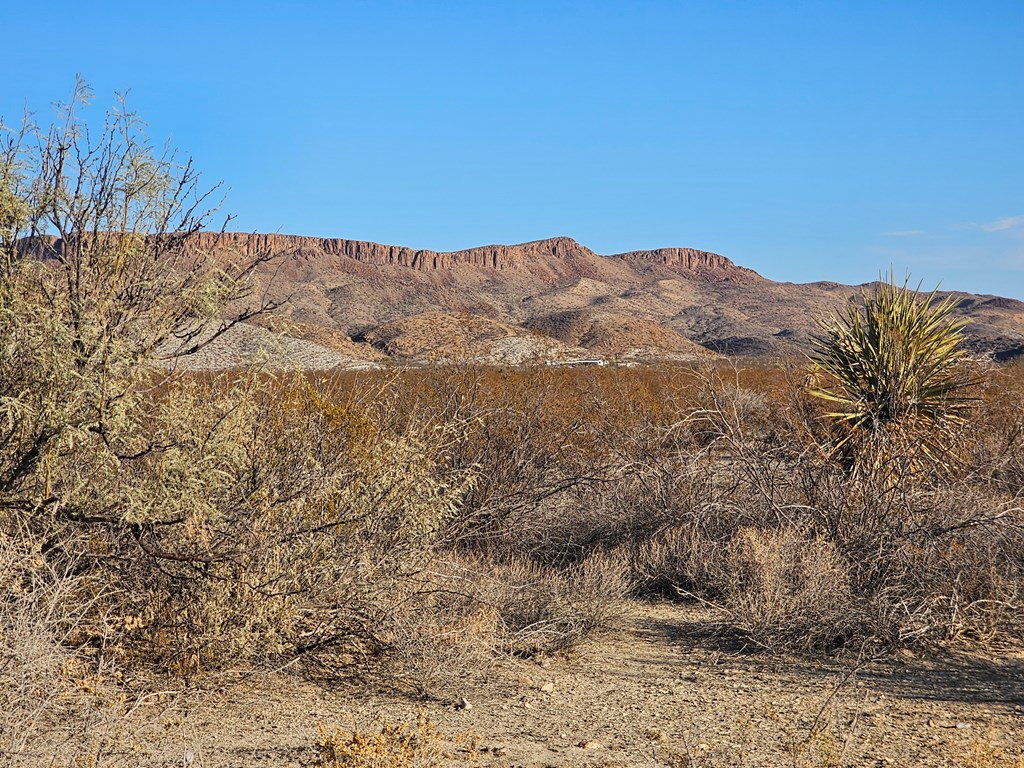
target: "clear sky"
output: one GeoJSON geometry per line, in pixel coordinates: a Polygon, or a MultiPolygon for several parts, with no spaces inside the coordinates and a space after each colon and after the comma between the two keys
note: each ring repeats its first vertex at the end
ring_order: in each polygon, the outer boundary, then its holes
{"type": "Polygon", "coordinates": [[[150,135],[191,154],[209,182],[225,181],[234,229],[352,238],[441,250],[569,235],[600,253],[666,246],[691,246],[718,252],[775,280],[865,282],[892,268],[946,288],[1024,297],[1024,1],[854,2],[515,1],[366,2],[118,2],[57,0],[43,3],[8,2],[0,9],[5,71],[0,81],[0,115],[12,121],[27,105],[47,121],[52,101],[69,97],[76,72],[90,81],[97,95],[90,112],[97,120],[117,90],[129,90],[129,105],[148,122],[150,135]]]}

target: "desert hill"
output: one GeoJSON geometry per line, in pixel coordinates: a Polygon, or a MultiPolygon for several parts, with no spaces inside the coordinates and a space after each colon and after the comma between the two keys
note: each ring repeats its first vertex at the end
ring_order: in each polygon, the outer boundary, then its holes
{"type": "MultiPolygon", "coordinates": [[[[312,367],[375,365],[383,361],[414,362],[453,360],[515,364],[585,356],[614,360],[692,360],[715,355],[769,357],[801,350],[816,329],[815,322],[870,286],[848,286],[830,282],[799,284],[772,281],[720,255],[692,248],[668,248],[602,255],[565,236],[512,245],[490,245],[447,253],[363,241],[270,234],[201,233],[191,239],[191,247],[229,259],[248,259],[261,254],[277,255],[256,273],[257,289],[288,301],[276,317],[224,339],[200,364],[213,365],[215,357],[234,362],[250,356],[274,330],[287,340],[265,354],[312,367]]],[[[960,294],[957,312],[968,319],[970,343],[975,354],[1003,360],[1024,354],[1024,302],[995,296],[960,294]]]]}
{"type": "Polygon", "coordinates": [[[243,258],[266,252],[284,254],[281,260],[262,274],[274,293],[290,297],[285,314],[302,325],[332,328],[397,360],[420,362],[457,359],[477,362],[518,363],[585,356],[624,360],[690,360],[712,356],[716,353],[690,334],[689,322],[672,324],[677,314],[689,307],[706,304],[716,285],[758,286],[765,279],[719,255],[694,249],[675,248],[602,256],[569,238],[556,238],[515,245],[491,245],[446,254],[358,241],[265,235],[231,235],[220,238],[211,235],[203,247],[230,251],[243,258]]]}
{"type": "MultiPolygon", "coordinates": [[[[518,363],[583,355],[613,359],[694,359],[718,353],[729,356],[773,356],[800,349],[815,330],[814,320],[860,294],[862,287],[826,282],[799,284],[772,281],[717,254],[692,248],[674,248],[601,255],[570,238],[560,237],[514,245],[492,245],[446,253],[351,240],[269,235],[207,235],[201,247],[228,251],[244,257],[267,251],[282,254],[278,263],[260,274],[274,293],[291,297],[284,314],[303,327],[327,329],[354,342],[346,353],[370,360],[375,354],[401,361],[452,359],[518,363]],[[352,354],[362,347],[371,350],[369,355],[352,354]]],[[[1024,303],[1012,299],[963,294],[956,312],[972,320],[968,330],[974,352],[1004,360],[1024,350],[1024,303]]]]}

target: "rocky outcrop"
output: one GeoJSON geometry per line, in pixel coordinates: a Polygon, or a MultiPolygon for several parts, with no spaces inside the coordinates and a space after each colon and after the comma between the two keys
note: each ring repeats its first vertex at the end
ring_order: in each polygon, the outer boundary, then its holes
{"type": "MultiPolygon", "coordinates": [[[[345,257],[361,264],[377,266],[399,266],[421,271],[449,270],[462,266],[501,270],[527,269],[545,262],[563,265],[576,274],[587,274],[587,266],[599,263],[603,258],[662,265],[686,277],[715,281],[747,281],[758,278],[754,271],[736,265],[724,256],[692,248],[668,248],[645,251],[636,251],[602,257],[571,238],[557,237],[513,245],[490,245],[449,252],[439,252],[365,241],[275,234],[201,232],[189,237],[188,243],[196,252],[236,254],[246,260],[267,254],[286,254],[298,257],[314,258],[320,256],[345,257]]],[[[23,250],[39,255],[61,251],[62,243],[54,238],[41,237],[23,244],[23,250]]]]}
{"type": "Polygon", "coordinates": [[[344,256],[365,264],[402,266],[418,270],[446,270],[462,265],[503,270],[521,267],[538,258],[551,258],[569,261],[596,257],[594,253],[570,238],[561,237],[514,245],[492,245],[451,252],[439,252],[353,240],[270,234],[218,233],[203,233],[195,236],[195,247],[210,251],[226,249],[251,257],[263,253],[284,253],[300,255],[317,255],[344,256]]]}
{"type": "Polygon", "coordinates": [[[634,261],[649,262],[661,264],[685,276],[716,281],[725,281],[748,282],[756,279],[760,276],[752,270],[737,265],[727,258],[715,253],[689,248],[664,248],[652,250],[635,251],[616,255],[611,257],[634,261]]]}
{"type": "Polygon", "coordinates": [[[736,265],[724,256],[692,248],[668,248],[645,251],[636,251],[602,257],[569,237],[551,238],[513,245],[491,245],[450,252],[440,252],[354,240],[267,234],[224,233],[203,233],[194,237],[196,246],[205,250],[227,249],[250,258],[261,253],[285,253],[310,256],[320,255],[343,256],[364,264],[400,266],[422,271],[449,270],[461,265],[500,270],[527,268],[538,261],[551,260],[577,266],[603,258],[660,264],[684,276],[717,281],[748,281],[757,277],[756,272],[736,265]]]}

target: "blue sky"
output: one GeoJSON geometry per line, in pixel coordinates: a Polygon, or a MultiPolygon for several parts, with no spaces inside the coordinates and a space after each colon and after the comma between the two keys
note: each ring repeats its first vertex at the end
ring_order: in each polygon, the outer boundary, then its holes
{"type": "Polygon", "coordinates": [[[562,2],[558,0],[507,2],[57,2],[6,5],[0,13],[5,43],[5,77],[0,80],[0,114],[11,122],[27,104],[45,121],[52,101],[68,97],[79,72],[97,93],[90,112],[97,120],[117,90],[129,90],[129,105],[148,122],[150,135],[191,154],[209,182],[224,181],[230,190],[224,208],[236,229],[354,238],[440,250],[568,234],[602,254],[666,245],[711,249],[776,280],[865,282],[890,269],[946,288],[1024,297],[1024,2],[562,2]]]}

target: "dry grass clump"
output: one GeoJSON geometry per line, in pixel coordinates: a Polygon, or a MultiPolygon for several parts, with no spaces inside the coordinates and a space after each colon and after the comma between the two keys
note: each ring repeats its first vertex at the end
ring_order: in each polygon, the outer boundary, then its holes
{"type": "Polygon", "coordinates": [[[5,711],[0,720],[0,753],[9,756],[22,754],[30,743],[47,727],[46,716],[66,690],[68,679],[64,671],[75,658],[74,652],[63,645],[62,641],[75,624],[73,617],[65,617],[63,603],[74,603],[66,593],[71,587],[67,580],[52,580],[38,551],[33,552],[26,542],[7,535],[0,535],[0,690],[4,691],[5,711]]]}
{"type": "MultiPolygon", "coordinates": [[[[82,637],[97,637],[89,590],[74,561],[56,563],[25,537],[0,530],[0,689],[3,693],[3,707],[0,713],[0,756],[11,765],[44,763],[49,750],[68,749],[77,755],[100,749],[121,722],[126,699],[119,685],[121,673],[99,647],[81,646],[82,637]]],[[[115,641],[118,629],[106,623],[104,640],[115,641]]]]}
{"type": "Polygon", "coordinates": [[[451,551],[437,559],[417,577],[417,598],[410,602],[417,610],[390,624],[384,634],[388,651],[376,673],[422,695],[450,694],[464,687],[466,677],[484,672],[492,665],[496,653],[525,657],[568,651],[592,634],[619,626],[631,585],[624,562],[598,552],[570,566],[558,568],[518,555],[501,562],[484,555],[451,551]]]}
{"type": "Polygon", "coordinates": [[[836,648],[855,630],[856,604],[849,582],[851,569],[839,554],[834,543],[794,528],[769,529],[743,528],[738,531],[726,550],[727,581],[725,588],[725,605],[735,623],[757,644],[768,649],[800,649],[809,651],[836,648]]]}
{"type": "Polygon", "coordinates": [[[509,651],[518,655],[530,655],[564,650],[572,647],[591,632],[613,626],[622,615],[623,600],[629,588],[621,564],[611,557],[595,554],[561,571],[557,571],[527,560],[515,559],[494,569],[490,589],[492,596],[487,602],[498,606],[500,642],[509,651]]]}
{"type": "Polygon", "coordinates": [[[1009,740],[1000,738],[999,734],[993,729],[989,729],[971,740],[967,746],[958,750],[958,754],[954,757],[956,764],[965,768],[1024,768],[1024,757],[1009,750],[1003,745],[1009,740]]]}
{"type": "Polygon", "coordinates": [[[480,555],[461,554],[448,560],[436,575],[438,583],[446,584],[449,590],[442,611],[456,615],[472,616],[472,625],[488,634],[490,646],[518,656],[545,654],[569,649],[589,634],[615,626],[623,615],[624,602],[630,586],[624,564],[616,558],[603,554],[596,554],[563,569],[554,568],[522,556],[515,556],[501,563],[480,555]]]}
{"type": "Polygon", "coordinates": [[[438,768],[473,759],[479,746],[480,736],[470,732],[452,735],[442,732],[425,713],[420,712],[414,721],[394,722],[381,718],[374,727],[363,729],[352,723],[349,729],[336,728],[328,729],[322,723],[316,747],[317,764],[326,768],[438,768]]]}

